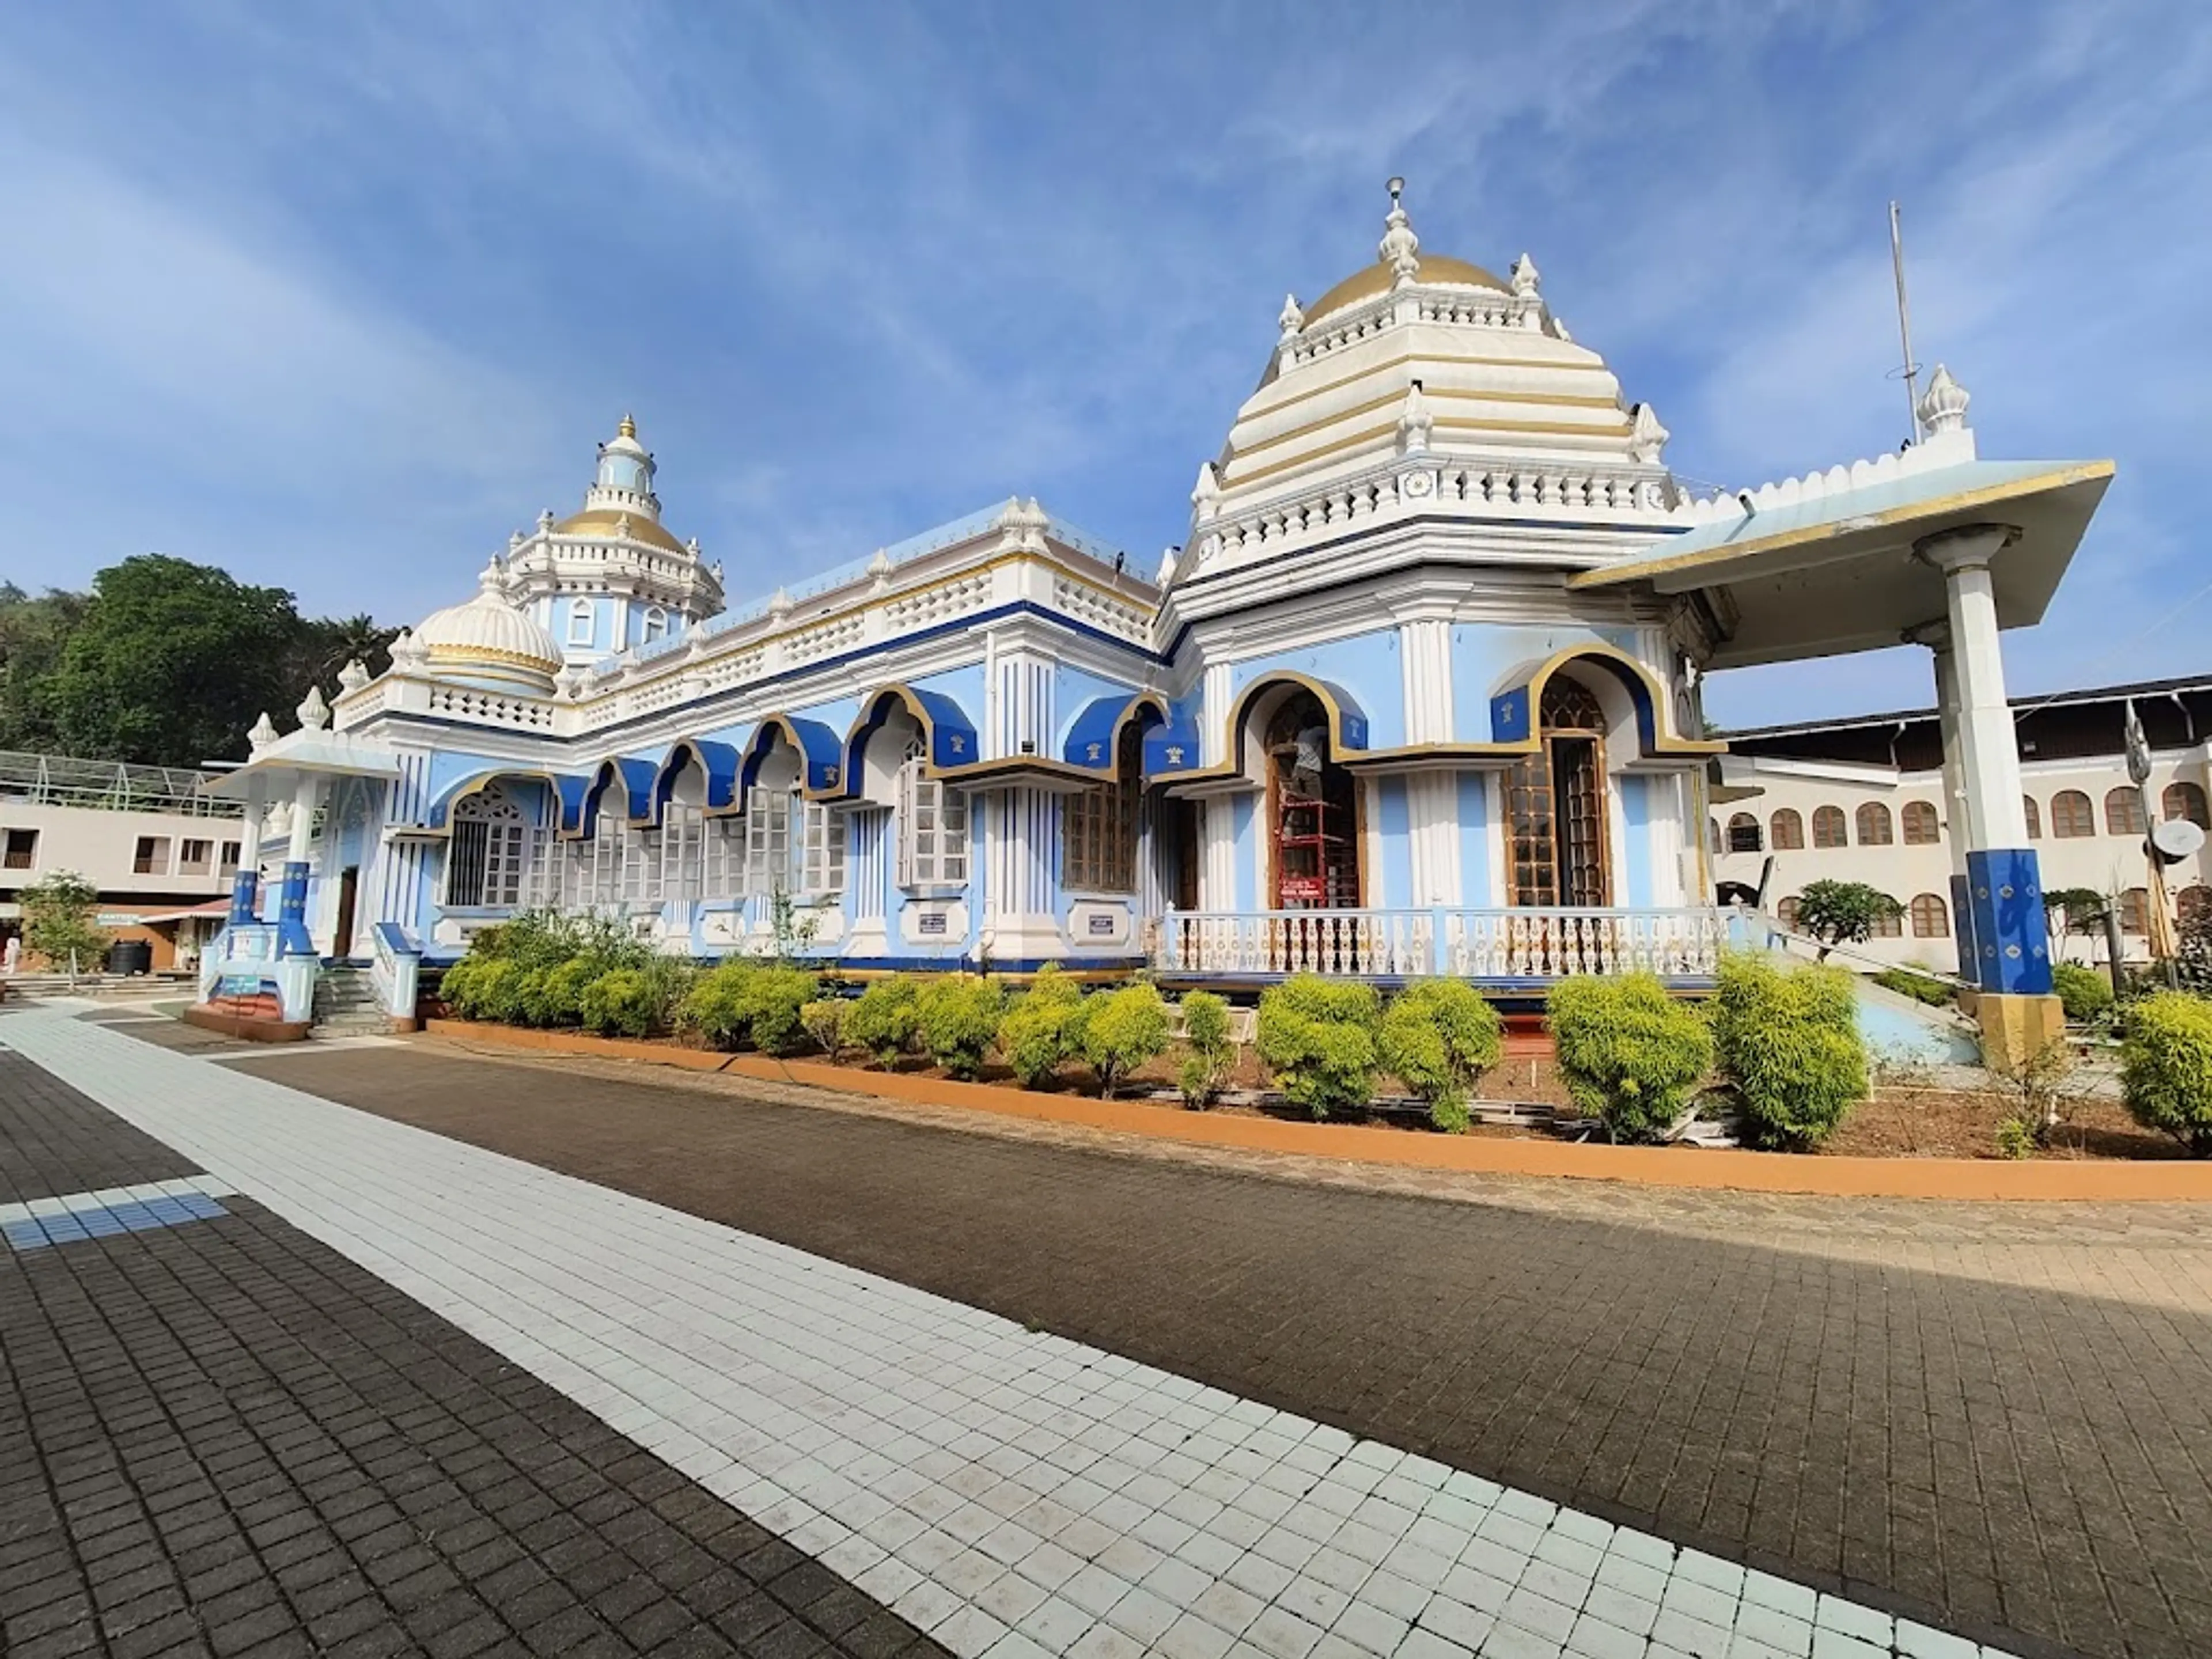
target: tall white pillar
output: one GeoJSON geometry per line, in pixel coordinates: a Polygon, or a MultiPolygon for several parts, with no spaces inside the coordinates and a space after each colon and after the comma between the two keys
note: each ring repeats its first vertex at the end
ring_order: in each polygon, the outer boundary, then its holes
{"type": "Polygon", "coordinates": [[[1943,572],[1946,578],[1949,647],[1948,655],[1955,692],[1960,785],[1968,817],[1967,851],[2025,848],[2027,840],[2014,727],[2005,690],[1990,561],[2017,533],[2005,526],[1981,526],[1932,537],[1915,549],[1921,557],[1943,572]]]}

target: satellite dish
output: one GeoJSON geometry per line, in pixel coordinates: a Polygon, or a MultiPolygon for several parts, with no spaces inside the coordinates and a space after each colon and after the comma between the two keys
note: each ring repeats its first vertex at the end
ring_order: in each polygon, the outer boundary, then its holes
{"type": "Polygon", "coordinates": [[[2169,865],[2178,863],[2195,854],[2204,847],[2206,832],[2193,822],[2186,819],[2166,819],[2155,823],[2149,834],[2150,851],[2163,863],[2169,865]]]}

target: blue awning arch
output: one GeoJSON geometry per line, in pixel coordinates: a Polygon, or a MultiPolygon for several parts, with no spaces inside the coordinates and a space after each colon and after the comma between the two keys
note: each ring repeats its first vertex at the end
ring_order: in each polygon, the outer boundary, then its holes
{"type": "Polygon", "coordinates": [[[894,710],[902,708],[913,715],[922,730],[931,766],[940,769],[971,765],[981,757],[980,745],[973,722],[955,699],[941,692],[894,683],[871,694],[847,735],[843,747],[845,791],[851,793],[867,742],[894,710]]]}
{"type": "Polygon", "coordinates": [[[1171,719],[1167,701],[1156,693],[1145,691],[1129,695],[1115,694],[1094,698],[1079,710],[1071,723],[1062,744],[1062,759],[1067,763],[1109,775],[1114,770],[1121,732],[1133,720],[1151,726],[1165,726],[1171,719]]]}
{"type": "Polygon", "coordinates": [[[766,715],[738,752],[734,800],[741,811],[745,793],[753,787],[760,766],[780,737],[800,755],[802,764],[802,788],[811,796],[833,795],[840,787],[843,775],[842,743],[832,728],[820,721],[781,714],[766,715]]]}
{"type": "Polygon", "coordinates": [[[663,815],[675,784],[687,769],[696,769],[704,779],[704,805],[709,812],[727,812],[737,806],[740,756],[736,745],[710,739],[685,738],[672,745],[658,769],[653,787],[653,809],[656,820],[663,815]]]}
{"type": "Polygon", "coordinates": [[[556,830],[570,833],[580,821],[585,796],[590,781],[586,776],[510,766],[489,769],[465,776],[448,785],[430,800],[424,811],[424,825],[441,831],[449,827],[452,812],[460,803],[501,779],[542,782],[553,790],[557,802],[556,830]]]}

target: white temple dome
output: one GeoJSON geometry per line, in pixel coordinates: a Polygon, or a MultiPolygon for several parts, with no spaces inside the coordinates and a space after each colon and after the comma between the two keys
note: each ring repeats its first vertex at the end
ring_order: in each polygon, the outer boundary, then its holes
{"type": "Polygon", "coordinates": [[[499,590],[497,574],[487,571],[481,591],[469,601],[434,612],[413,633],[430,669],[460,670],[475,676],[517,682],[536,690],[550,689],[552,678],[563,665],[563,652],[549,631],[527,613],[513,606],[499,590]]]}

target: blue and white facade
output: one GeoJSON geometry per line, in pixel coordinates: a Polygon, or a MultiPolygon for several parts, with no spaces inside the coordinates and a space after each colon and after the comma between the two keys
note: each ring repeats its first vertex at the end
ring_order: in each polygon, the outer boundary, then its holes
{"type": "MultiPolygon", "coordinates": [[[[283,811],[263,851],[307,866],[301,920],[317,952],[458,954],[476,928],[533,903],[617,913],[675,953],[800,949],[851,969],[1152,965],[1182,976],[1263,979],[1303,969],[1382,977],[1440,971],[1522,987],[1577,969],[1650,965],[1684,979],[1709,971],[1723,936],[1705,846],[1710,761],[1698,684],[1708,669],[1927,638],[1955,709],[1961,789],[1994,802],[2008,789],[1984,732],[1998,628],[2037,619],[2111,469],[1979,462],[1957,386],[1938,373],[1916,443],[1879,461],[1700,500],[1662,461],[1668,431],[1553,314],[1525,255],[1505,277],[1421,250],[1395,191],[1376,259],[1309,306],[1286,301],[1258,385],[1197,477],[1188,539],[1142,577],[1125,555],[1018,498],[730,609],[716,568],[662,526],[653,467],[629,422],[604,447],[583,512],[516,537],[482,574],[479,593],[401,637],[385,676],[348,673],[325,730],[318,708],[287,738],[266,730],[231,787],[283,811]]],[[[1965,877],[2027,881],[1997,815],[1965,877]]],[[[2007,908],[1970,907],[2003,949],[2007,908]]]]}

